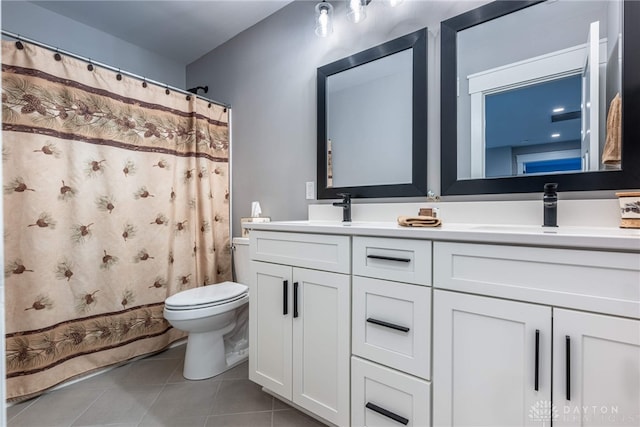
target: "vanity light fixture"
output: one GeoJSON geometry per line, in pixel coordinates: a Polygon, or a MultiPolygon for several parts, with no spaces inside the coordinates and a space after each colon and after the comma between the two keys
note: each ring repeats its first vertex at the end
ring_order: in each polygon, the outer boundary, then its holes
{"type": "Polygon", "coordinates": [[[565,111],[565,108],[563,107],[558,107],[551,110],[555,113],[559,113],[565,111]]]}
{"type": "MultiPolygon", "coordinates": [[[[333,6],[325,0],[315,5],[315,20],[316,24],[315,33],[320,37],[326,37],[333,32],[333,27],[332,23],[333,17],[333,6]]],[[[358,23],[362,21],[366,18],[366,6],[370,4],[372,0],[347,0],[347,19],[354,23],[358,23]]],[[[405,0],[384,0],[385,4],[391,7],[394,7],[402,3],[405,0]]]]}
{"type": "Polygon", "coordinates": [[[333,32],[333,6],[325,0],[324,0],[315,6],[315,20],[316,24],[315,33],[320,37],[326,37],[333,32]]]}
{"type": "Polygon", "coordinates": [[[560,133],[555,133],[551,134],[552,139],[553,138],[557,138],[560,137],[560,133]]]}

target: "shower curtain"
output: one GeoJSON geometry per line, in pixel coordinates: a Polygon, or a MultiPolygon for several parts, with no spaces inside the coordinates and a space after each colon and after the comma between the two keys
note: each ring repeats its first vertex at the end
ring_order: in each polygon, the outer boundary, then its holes
{"type": "Polygon", "coordinates": [[[33,396],[64,381],[113,364],[165,348],[185,334],[172,328],[163,318],[163,301],[170,295],[186,289],[230,279],[228,148],[228,112],[225,108],[71,58],[25,43],[19,50],[14,42],[2,41],[2,90],[5,284],[7,399],[18,400],[33,396]]]}

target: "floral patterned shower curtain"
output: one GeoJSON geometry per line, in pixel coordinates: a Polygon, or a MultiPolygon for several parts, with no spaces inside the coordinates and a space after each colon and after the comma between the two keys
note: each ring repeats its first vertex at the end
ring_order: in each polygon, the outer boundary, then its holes
{"type": "Polygon", "coordinates": [[[12,42],[2,41],[2,90],[5,280],[7,395],[11,401],[33,396],[64,381],[113,364],[165,348],[185,334],[172,328],[163,318],[163,301],[180,290],[231,279],[229,242],[228,109],[139,81],[65,56],[54,59],[54,52],[24,43],[21,50],[12,42]]]}

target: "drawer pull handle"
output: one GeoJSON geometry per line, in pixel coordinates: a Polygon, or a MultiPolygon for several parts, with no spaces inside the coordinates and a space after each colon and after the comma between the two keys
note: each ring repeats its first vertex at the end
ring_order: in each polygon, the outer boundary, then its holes
{"type": "Polygon", "coordinates": [[[540,331],[536,328],[535,335],[535,362],[534,385],[534,389],[535,391],[539,391],[539,349],[540,331]]]}
{"type": "Polygon", "coordinates": [[[566,345],[566,400],[569,401],[570,399],[570,387],[571,383],[570,378],[570,335],[569,337],[567,334],[565,343],[566,345]]]}
{"type": "Polygon", "coordinates": [[[409,419],[396,414],[372,403],[368,402],[365,406],[366,408],[378,413],[391,419],[403,425],[408,425],[409,419]]]}
{"type": "Polygon", "coordinates": [[[411,261],[410,259],[406,258],[402,258],[386,256],[378,255],[367,255],[367,258],[372,259],[383,260],[401,262],[405,262],[407,263],[411,261]]]}
{"type": "Polygon", "coordinates": [[[368,318],[367,317],[366,322],[371,323],[399,331],[405,332],[405,333],[410,331],[409,327],[402,326],[394,324],[380,320],[372,318],[368,318]]]}
{"type": "Polygon", "coordinates": [[[293,313],[293,317],[296,318],[299,316],[298,309],[298,289],[299,283],[294,281],[293,286],[294,286],[293,290],[294,294],[293,296],[294,300],[293,313]]]}
{"type": "Polygon", "coordinates": [[[283,283],[283,315],[287,316],[288,312],[288,280],[284,280],[283,283]]]}

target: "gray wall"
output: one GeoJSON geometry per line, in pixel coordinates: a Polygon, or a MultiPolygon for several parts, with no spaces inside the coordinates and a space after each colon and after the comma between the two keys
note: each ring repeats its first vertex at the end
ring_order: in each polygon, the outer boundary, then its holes
{"type": "Polygon", "coordinates": [[[509,145],[505,147],[487,148],[485,155],[485,161],[486,177],[502,177],[515,175],[512,169],[512,149],[509,145]]]}
{"type": "Polygon", "coordinates": [[[0,4],[2,11],[2,29],[53,46],[138,75],[179,88],[185,88],[186,74],[185,65],[171,60],[106,33],[45,9],[34,4],[23,1],[9,1],[3,0],[0,4]]]}
{"type": "Polygon", "coordinates": [[[250,215],[250,201],[260,200],[264,216],[277,220],[306,219],[308,202],[305,198],[305,181],[316,181],[316,68],[427,26],[431,33],[428,47],[429,69],[429,132],[429,187],[439,193],[439,60],[439,25],[440,21],[476,7],[488,1],[406,1],[396,8],[390,9],[380,1],[374,1],[367,8],[368,15],[365,21],[355,25],[347,21],[344,2],[334,2],[334,34],[324,39],[314,35],[314,1],[296,1],[219,47],[187,67],[187,85],[209,85],[211,98],[230,103],[233,109],[232,126],[233,185],[232,190],[234,235],[239,235],[239,217],[250,215]]]}

